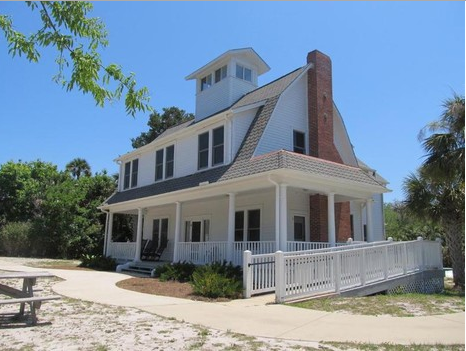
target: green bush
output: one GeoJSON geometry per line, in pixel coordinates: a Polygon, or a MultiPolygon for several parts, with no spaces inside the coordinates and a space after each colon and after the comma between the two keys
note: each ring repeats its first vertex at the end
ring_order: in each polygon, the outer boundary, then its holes
{"type": "Polygon", "coordinates": [[[11,222],[4,225],[0,230],[0,251],[3,255],[10,256],[30,256],[30,242],[29,238],[32,226],[29,222],[11,222]]]}
{"type": "Polygon", "coordinates": [[[81,258],[81,262],[80,267],[85,267],[94,269],[98,270],[109,271],[115,271],[117,264],[115,260],[113,258],[101,255],[83,255],[81,258]]]}
{"type": "Polygon", "coordinates": [[[185,282],[190,281],[193,273],[196,267],[193,263],[183,262],[176,262],[178,263],[167,264],[157,267],[156,267],[154,276],[159,278],[162,281],[167,281],[172,280],[181,282],[185,282]]]}
{"type": "Polygon", "coordinates": [[[224,297],[229,298],[236,298],[241,296],[242,290],[242,282],[235,277],[226,275],[234,272],[228,268],[225,264],[212,264],[209,265],[197,267],[192,276],[192,284],[194,293],[205,297],[214,298],[224,297]]]}

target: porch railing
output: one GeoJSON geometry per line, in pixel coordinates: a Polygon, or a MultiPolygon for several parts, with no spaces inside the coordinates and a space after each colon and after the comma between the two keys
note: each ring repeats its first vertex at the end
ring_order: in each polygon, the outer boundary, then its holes
{"type": "Polygon", "coordinates": [[[108,245],[107,252],[107,256],[113,257],[114,258],[118,260],[130,260],[134,259],[136,251],[136,242],[112,242],[108,245]]]}

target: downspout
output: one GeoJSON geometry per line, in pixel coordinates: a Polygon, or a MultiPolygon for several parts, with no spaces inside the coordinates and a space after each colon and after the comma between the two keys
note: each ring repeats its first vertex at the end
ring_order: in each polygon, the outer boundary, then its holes
{"type": "Polygon", "coordinates": [[[275,185],[275,245],[276,251],[279,250],[280,246],[280,185],[269,176],[268,179],[271,183],[275,185]]]}

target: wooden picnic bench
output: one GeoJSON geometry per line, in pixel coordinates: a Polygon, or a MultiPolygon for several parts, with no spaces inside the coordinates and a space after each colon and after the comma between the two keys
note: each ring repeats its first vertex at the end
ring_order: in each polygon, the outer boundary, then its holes
{"type": "Polygon", "coordinates": [[[23,283],[22,290],[0,283],[0,294],[1,294],[11,297],[4,299],[0,299],[0,305],[11,304],[20,304],[20,309],[17,315],[19,317],[24,316],[26,302],[30,307],[31,316],[33,326],[37,323],[36,309],[40,309],[42,302],[59,299],[62,297],[58,295],[40,296],[34,296],[34,285],[36,284],[37,278],[46,277],[54,277],[54,275],[47,272],[13,272],[11,273],[4,273],[0,274],[0,281],[16,279],[23,279],[23,283]]]}

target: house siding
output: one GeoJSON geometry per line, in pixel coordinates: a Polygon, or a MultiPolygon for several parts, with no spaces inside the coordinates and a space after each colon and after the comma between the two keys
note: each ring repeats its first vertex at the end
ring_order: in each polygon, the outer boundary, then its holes
{"type": "Polygon", "coordinates": [[[344,164],[353,166],[358,168],[358,163],[354,153],[353,148],[348,135],[342,118],[338,110],[334,107],[333,115],[334,137],[334,144],[344,164]]]}
{"type": "Polygon", "coordinates": [[[239,149],[250,126],[256,114],[258,109],[257,108],[235,114],[232,120],[232,136],[233,134],[232,143],[232,154],[234,158],[239,149]]]}
{"type": "Polygon", "coordinates": [[[263,135],[257,147],[254,155],[256,156],[282,149],[293,151],[293,130],[297,130],[305,133],[306,137],[306,149],[308,150],[309,146],[309,142],[307,137],[308,133],[307,106],[307,87],[306,76],[303,76],[286,90],[281,96],[266,127],[263,135]]]}

